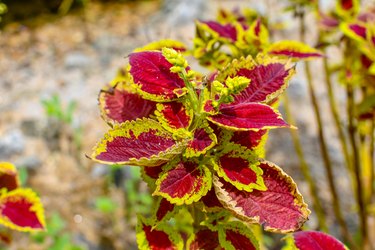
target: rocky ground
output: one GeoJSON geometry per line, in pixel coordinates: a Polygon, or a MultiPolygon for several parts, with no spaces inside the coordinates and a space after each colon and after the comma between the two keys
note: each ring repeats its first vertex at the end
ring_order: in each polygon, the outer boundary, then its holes
{"type": "MultiPolygon", "coordinates": [[[[59,19],[49,17],[26,24],[15,23],[8,26],[0,34],[0,156],[0,161],[9,161],[28,170],[29,176],[27,184],[39,193],[45,206],[47,217],[57,211],[67,223],[66,232],[71,232],[72,240],[90,249],[135,249],[135,237],[132,222],[113,219],[123,217],[124,210],[118,208],[112,217],[101,213],[94,209],[94,197],[109,196],[121,207],[125,207],[123,191],[107,184],[108,168],[87,159],[84,154],[90,154],[91,148],[107,129],[100,117],[97,105],[97,96],[99,89],[115,75],[117,69],[126,63],[126,57],[134,48],[160,38],[175,38],[190,43],[194,35],[193,18],[213,18],[218,7],[233,7],[237,5],[253,7],[266,14],[274,21],[286,21],[288,30],[275,34],[279,38],[297,38],[295,31],[296,25],[290,17],[281,17],[271,13],[279,13],[282,7],[279,1],[202,1],[198,0],[184,1],[175,1],[169,0],[164,2],[154,1],[139,1],[128,4],[111,4],[105,5],[91,4],[84,10],[80,10],[59,19]],[[59,97],[64,108],[71,103],[76,103],[72,122],[67,124],[47,115],[43,105],[43,100],[50,100],[54,95],[59,97]]],[[[289,91],[292,101],[293,112],[297,121],[308,162],[311,166],[328,214],[331,215],[330,200],[319,150],[315,124],[308,96],[302,66],[298,65],[298,74],[293,78],[289,91]]],[[[288,129],[271,132],[267,154],[267,158],[284,168],[286,172],[293,176],[308,203],[311,201],[306,184],[300,172],[298,160],[295,154],[288,129]]],[[[340,152],[331,124],[329,115],[322,111],[327,128],[330,150],[336,170],[336,182],[343,197],[351,197],[347,176],[343,170],[340,152]]],[[[36,243],[29,240],[27,234],[14,233],[13,237],[17,242],[8,249],[46,249],[46,245],[36,243]]],[[[350,223],[354,226],[352,200],[348,198],[342,200],[350,223]]],[[[328,109],[324,88],[318,87],[318,96],[322,102],[322,110],[328,109]]],[[[313,214],[308,225],[313,228],[317,225],[313,214]]],[[[314,75],[317,86],[321,86],[322,76],[314,75]]],[[[335,230],[335,223],[329,215],[329,224],[335,230]]],[[[320,63],[315,63],[313,67],[321,67],[320,63]]]]}

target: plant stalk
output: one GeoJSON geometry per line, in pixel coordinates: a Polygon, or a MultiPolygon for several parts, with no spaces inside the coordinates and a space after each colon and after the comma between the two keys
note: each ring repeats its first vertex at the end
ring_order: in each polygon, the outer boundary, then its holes
{"type": "Polygon", "coordinates": [[[355,105],[354,100],[354,93],[352,85],[348,82],[346,86],[347,90],[347,108],[348,122],[349,120],[348,126],[348,130],[351,147],[352,152],[353,156],[352,161],[354,173],[356,184],[356,193],[357,203],[359,211],[360,225],[360,229],[362,237],[362,245],[366,247],[370,243],[368,242],[367,217],[366,206],[364,200],[363,188],[362,183],[362,172],[357,142],[356,136],[357,130],[354,119],[354,109],[355,105]]]}
{"type": "MultiPolygon", "coordinates": [[[[338,194],[334,179],[333,169],[330,157],[328,153],[328,149],[323,129],[323,124],[320,111],[318,102],[316,96],[314,87],[312,79],[312,75],[309,62],[305,62],[304,69],[306,76],[308,87],[310,97],[315,115],[315,117],[318,127],[319,144],[325,167],[327,174],[329,187],[332,198],[333,208],[336,218],[339,224],[341,233],[343,237],[346,242],[350,243],[352,242],[346,222],[343,216],[338,194]]],[[[303,43],[306,41],[305,36],[305,17],[302,9],[300,14],[299,12],[300,30],[300,39],[303,43]]]]}
{"type": "MultiPolygon", "coordinates": [[[[325,213],[319,198],[317,189],[316,184],[311,175],[310,170],[305,157],[299,136],[297,130],[292,129],[290,130],[294,147],[298,157],[300,164],[301,171],[303,175],[309,186],[310,195],[312,196],[313,200],[313,207],[316,213],[318,221],[319,228],[321,231],[328,232],[328,226],[327,228],[325,213]]],[[[290,107],[290,103],[289,98],[286,92],[284,94],[284,105],[286,116],[287,122],[290,124],[295,124],[295,120],[292,114],[290,107]]]]}
{"type": "Polygon", "coordinates": [[[375,117],[373,117],[371,123],[371,130],[369,150],[370,152],[370,192],[368,205],[369,203],[370,205],[374,198],[375,190],[374,184],[375,178],[375,161],[374,157],[375,151],[375,117]]]}

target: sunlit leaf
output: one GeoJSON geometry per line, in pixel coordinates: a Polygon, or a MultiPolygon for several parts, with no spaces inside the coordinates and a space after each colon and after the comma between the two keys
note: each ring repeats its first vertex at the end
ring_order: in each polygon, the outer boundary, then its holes
{"type": "Polygon", "coordinates": [[[324,233],[323,232],[311,231],[301,231],[293,234],[294,240],[295,245],[297,249],[302,250],[346,250],[347,248],[339,241],[332,236],[324,233]]]}
{"type": "Polygon", "coordinates": [[[221,246],[222,246],[227,250],[239,250],[237,249],[255,250],[259,249],[259,245],[257,241],[249,228],[240,222],[236,221],[237,222],[230,222],[219,226],[219,241],[221,246]]]}
{"type": "Polygon", "coordinates": [[[168,132],[156,121],[149,119],[139,119],[135,121],[129,121],[115,126],[105,134],[104,138],[98,142],[93,151],[91,158],[96,161],[107,164],[117,164],[143,166],[158,166],[168,161],[176,155],[181,153],[184,147],[183,143],[175,141],[172,135],[168,132]]]}
{"type": "Polygon", "coordinates": [[[185,87],[185,84],[178,74],[170,71],[170,69],[173,65],[167,61],[160,51],[145,51],[143,52],[138,52],[130,54],[129,58],[129,62],[131,66],[130,71],[136,85],[138,85],[138,89],[144,98],[155,101],[169,101],[177,99],[179,97],[178,93],[185,87]]]}
{"type": "Polygon", "coordinates": [[[259,54],[255,60],[250,57],[239,60],[235,60],[219,73],[216,80],[223,82],[229,77],[242,76],[250,79],[250,84],[242,91],[238,95],[234,95],[235,103],[261,102],[268,103],[272,101],[282,93],[288,85],[290,77],[295,73],[294,68],[289,65],[286,61],[259,54]]]}
{"type": "Polygon", "coordinates": [[[339,15],[348,17],[353,16],[358,13],[359,7],[359,1],[357,0],[340,0],[336,1],[336,10],[339,15]]]}
{"type": "Polygon", "coordinates": [[[262,176],[263,172],[261,168],[259,167],[259,163],[257,159],[254,159],[254,156],[248,156],[242,152],[242,154],[237,153],[237,155],[233,151],[221,156],[218,160],[213,162],[213,164],[217,174],[225,180],[235,186],[239,190],[244,190],[250,192],[254,189],[261,190],[266,190],[266,186],[264,184],[262,176]]]}
{"type": "Polygon", "coordinates": [[[216,145],[217,141],[216,135],[214,134],[212,129],[207,125],[203,128],[199,128],[195,129],[193,137],[188,143],[184,154],[187,157],[196,157],[200,155],[204,154],[210,149],[216,145]]]}
{"type": "Polygon", "coordinates": [[[289,58],[302,59],[313,59],[318,58],[323,56],[323,54],[318,50],[309,46],[308,45],[298,41],[286,40],[281,40],[283,41],[276,42],[272,44],[268,47],[267,52],[272,55],[280,56],[284,56],[289,58]]]}
{"type": "Polygon", "coordinates": [[[188,109],[180,102],[170,102],[168,103],[159,103],[158,102],[156,115],[158,119],[166,129],[172,132],[177,129],[182,129],[180,128],[186,129],[188,128],[192,121],[193,113],[192,115],[192,110],[188,109]]]}
{"type": "Polygon", "coordinates": [[[366,41],[367,33],[367,28],[365,24],[360,22],[351,22],[349,23],[341,23],[340,28],[343,33],[350,38],[356,40],[354,41],[362,42],[366,41]]]}
{"type": "Polygon", "coordinates": [[[252,192],[241,191],[229,183],[214,176],[214,185],[216,194],[224,207],[231,211],[234,215],[242,220],[252,223],[259,223],[264,225],[265,230],[273,232],[286,233],[298,230],[308,218],[310,212],[307,207],[293,180],[278,167],[272,163],[264,161],[260,164],[260,168],[264,171],[262,177],[268,190],[264,191],[253,190],[252,192]]]}
{"type": "Polygon", "coordinates": [[[139,250],[159,250],[163,249],[168,250],[178,250],[183,249],[183,242],[179,234],[171,227],[166,224],[158,224],[156,228],[154,228],[151,220],[147,220],[140,216],[138,216],[138,222],[136,232],[137,244],[139,250]]]}
{"type": "Polygon", "coordinates": [[[291,127],[282,118],[280,113],[275,110],[271,107],[267,105],[259,103],[245,103],[241,104],[225,104],[221,105],[219,110],[219,114],[207,117],[207,119],[219,126],[230,130],[245,131],[254,130],[254,131],[284,127],[291,127]]]}
{"type": "Polygon", "coordinates": [[[19,188],[9,192],[3,193],[0,197],[0,223],[12,229],[29,232],[30,231],[44,230],[45,227],[44,210],[39,198],[31,189],[19,188]]]}
{"type": "Polygon", "coordinates": [[[185,44],[179,41],[170,39],[163,39],[158,41],[152,42],[140,48],[135,49],[134,52],[148,51],[152,50],[156,50],[161,51],[163,47],[170,48],[171,48],[177,51],[183,52],[184,51],[187,49],[185,44]]]}
{"type": "Polygon", "coordinates": [[[148,100],[143,99],[139,94],[130,91],[123,87],[123,83],[119,83],[112,88],[103,88],[99,95],[99,102],[102,116],[104,120],[108,122],[113,124],[117,123],[121,123],[130,120],[135,120],[138,118],[142,118],[147,117],[155,111],[156,107],[156,103],[148,100]]]}
{"type": "Polygon", "coordinates": [[[8,162],[0,162],[0,189],[4,188],[8,191],[14,190],[14,189],[18,188],[20,184],[20,180],[19,180],[16,167],[12,164],[8,162]]]}
{"type": "Polygon", "coordinates": [[[171,162],[172,168],[161,175],[161,177],[156,181],[157,187],[153,195],[159,195],[165,198],[170,202],[179,205],[186,204],[190,204],[199,200],[202,196],[206,195],[208,191],[211,187],[212,181],[211,173],[207,167],[199,164],[192,161],[181,161],[175,163],[171,162]]]}

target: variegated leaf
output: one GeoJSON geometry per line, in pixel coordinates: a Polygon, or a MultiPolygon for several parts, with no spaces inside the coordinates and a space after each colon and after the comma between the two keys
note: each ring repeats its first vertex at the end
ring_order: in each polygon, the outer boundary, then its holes
{"type": "Polygon", "coordinates": [[[296,249],[303,250],[347,250],[347,248],[339,241],[332,236],[324,233],[323,232],[311,231],[301,231],[293,234],[294,242],[296,249]]]}
{"type": "Polygon", "coordinates": [[[161,51],[164,47],[173,49],[180,52],[186,51],[187,49],[185,44],[179,41],[170,39],[163,39],[158,41],[152,42],[140,48],[135,49],[134,52],[150,51],[155,50],[161,51]]]}
{"type": "Polygon", "coordinates": [[[250,57],[250,56],[245,59],[238,60],[236,59],[230,64],[224,70],[220,72],[216,78],[217,81],[224,82],[229,77],[242,76],[250,79],[250,84],[242,91],[237,95],[234,96],[234,103],[244,103],[257,102],[270,103],[280,95],[287,87],[290,77],[295,73],[294,68],[289,65],[286,61],[279,59],[270,57],[266,55],[259,54],[255,60],[250,57]]]}
{"type": "Polygon", "coordinates": [[[159,195],[165,198],[170,202],[174,204],[180,205],[185,204],[190,204],[199,200],[202,196],[206,195],[212,184],[212,180],[211,173],[207,167],[199,164],[192,161],[180,161],[175,163],[170,163],[174,166],[162,174],[156,183],[157,187],[153,195],[159,195]]]}
{"type": "Polygon", "coordinates": [[[41,202],[38,196],[30,189],[17,188],[12,191],[2,193],[0,197],[0,223],[12,229],[29,232],[29,231],[33,231],[44,230],[45,228],[44,210],[41,202]]]}
{"type": "Polygon", "coordinates": [[[148,220],[138,215],[138,222],[136,230],[136,235],[138,247],[139,250],[159,250],[163,249],[168,250],[183,250],[183,242],[180,235],[175,231],[169,225],[161,223],[155,228],[151,220],[148,220]]]}
{"type": "Polygon", "coordinates": [[[222,104],[217,115],[208,116],[207,119],[217,125],[230,130],[243,131],[247,131],[251,130],[256,131],[260,130],[277,128],[284,127],[291,127],[282,118],[280,113],[275,110],[271,107],[267,105],[259,103],[244,103],[242,104],[222,104]]]}
{"type": "Polygon", "coordinates": [[[190,125],[192,121],[193,115],[192,110],[189,109],[185,107],[185,105],[180,102],[171,102],[167,103],[158,103],[157,108],[156,114],[157,118],[161,123],[166,130],[173,132],[178,129],[187,129],[190,125]]]}
{"type": "Polygon", "coordinates": [[[254,189],[263,191],[267,189],[264,184],[262,176],[263,172],[259,165],[258,160],[252,156],[245,154],[240,154],[233,151],[221,156],[220,156],[218,160],[212,162],[217,174],[225,180],[235,186],[239,190],[244,190],[250,192],[254,189]]]}
{"type": "Polygon", "coordinates": [[[143,52],[138,52],[130,54],[129,58],[129,62],[131,66],[130,73],[132,76],[135,84],[138,85],[138,90],[145,99],[162,102],[175,100],[185,92],[183,89],[185,86],[183,79],[176,73],[171,72],[170,69],[173,65],[167,61],[161,52],[157,51],[145,51],[143,52]]]}
{"type": "Polygon", "coordinates": [[[184,154],[186,158],[187,157],[196,157],[200,155],[204,154],[210,149],[216,145],[217,141],[216,135],[215,134],[211,128],[207,124],[206,126],[202,128],[198,128],[194,130],[194,134],[192,139],[188,143],[184,154]]]}
{"type": "Polygon", "coordinates": [[[260,168],[264,171],[262,177],[268,190],[264,191],[253,190],[252,192],[241,191],[229,183],[214,176],[214,185],[216,194],[224,207],[231,211],[234,215],[242,220],[252,223],[259,223],[264,225],[265,230],[273,232],[284,233],[292,232],[298,230],[308,218],[309,212],[307,206],[298,190],[296,185],[293,180],[278,167],[272,163],[264,161],[260,164],[260,168]]]}
{"type": "Polygon", "coordinates": [[[202,202],[204,206],[203,210],[206,212],[217,212],[223,209],[223,207],[216,195],[214,188],[211,188],[206,195],[202,197],[200,201],[202,202]]]}
{"type": "Polygon", "coordinates": [[[107,164],[117,164],[143,166],[158,166],[166,162],[183,151],[184,147],[184,142],[179,142],[174,139],[172,135],[168,132],[156,121],[149,119],[139,119],[135,121],[128,121],[119,125],[115,125],[112,129],[107,132],[102,140],[97,143],[93,150],[91,158],[96,161],[107,164]]]}
{"type": "Polygon", "coordinates": [[[216,33],[218,37],[222,38],[227,39],[232,42],[235,42],[237,39],[237,31],[235,26],[231,24],[226,24],[224,25],[219,23],[215,21],[201,21],[199,22],[205,25],[211,30],[215,33],[216,33]]]}
{"type": "Polygon", "coordinates": [[[8,191],[14,190],[15,189],[19,187],[20,183],[18,176],[16,167],[12,164],[8,162],[0,162],[0,189],[4,188],[8,191]]]}
{"type": "Polygon", "coordinates": [[[302,60],[311,59],[315,59],[323,56],[323,54],[318,50],[309,46],[309,45],[303,43],[298,41],[286,40],[281,40],[283,41],[276,42],[272,44],[268,47],[267,52],[272,55],[280,56],[284,56],[288,58],[293,58],[299,60],[304,59],[302,60]]]}
{"type": "Polygon", "coordinates": [[[154,112],[156,108],[156,103],[148,100],[143,99],[140,95],[129,90],[123,87],[123,83],[119,83],[114,86],[109,88],[107,87],[102,89],[99,95],[99,102],[102,116],[105,121],[112,124],[125,122],[126,121],[135,120],[138,118],[146,118],[154,112]]]}
{"type": "Polygon", "coordinates": [[[259,245],[257,241],[249,228],[241,222],[237,221],[235,222],[230,222],[219,226],[219,240],[220,244],[224,249],[229,250],[237,250],[241,249],[246,250],[255,250],[259,249],[259,245]]]}

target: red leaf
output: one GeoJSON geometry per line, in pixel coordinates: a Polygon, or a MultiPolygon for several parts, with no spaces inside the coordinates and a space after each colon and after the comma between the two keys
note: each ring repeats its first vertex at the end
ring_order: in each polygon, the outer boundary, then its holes
{"type": "Polygon", "coordinates": [[[140,216],[138,217],[137,234],[137,242],[139,250],[144,250],[148,249],[153,250],[173,250],[182,249],[182,242],[180,237],[177,232],[171,230],[171,228],[165,224],[158,224],[157,228],[153,228],[153,225],[147,220],[140,216]]]}
{"type": "Polygon", "coordinates": [[[281,40],[283,41],[276,42],[270,45],[268,49],[268,53],[272,55],[283,56],[288,58],[303,59],[312,59],[322,57],[323,55],[320,51],[305,44],[301,42],[290,40],[281,40]]]}
{"type": "Polygon", "coordinates": [[[19,188],[4,194],[0,197],[0,223],[13,229],[24,231],[31,231],[40,230],[44,229],[45,225],[44,218],[44,211],[41,203],[39,199],[35,193],[30,189],[25,189],[19,188]]]}
{"type": "Polygon", "coordinates": [[[183,128],[187,128],[190,124],[192,120],[192,116],[187,110],[183,104],[179,102],[171,102],[169,103],[159,103],[157,107],[158,107],[158,110],[156,114],[158,117],[159,121],[166,125],[169,128],[176,129],[183,128]]]}
{"type": "Polygon", "coordinates": [[[192,140],[188,143],[185,153],[185,156],[189,157],[198,156],[203,154],[207,152],[207,150],[211,149],[216,143],[216,136],[211,132],[213,131],[209,128],[197,128],[194,132],[194,136],[192,140]]]}
{"type": "Polygon", "coordinates": [[[220,177],[222,177],[233,185],[240,190],[245,190],[251,192],[253,189],[264,190],[266,189],[263,182],[262,175],[262,171],[256,163],[252,163],[249,161],[249,157],[241,156],[241,157],[233,155],[232,152],[219,157],[218,164],[214,164],[214,167],[220,177]]]}
{"type": "Polygon", "coordinates": [[[225,249],[248,250],[255,250],[259,249],[258,243],[249,228],[242,223],[243,222],[231,222],[227,223],[223,226],[219,226],[219,239],[221,246],[225,246],[225,249]]]}
{"type": "Polygon", "coordinates": [[[116,163],[118,164],[142,166],[157,166],[166,162],[177,154],[182,152],[184,145],[174,140],[172,134],[163,129],[159,123],[150,119],[142,119],[144,120],[128,121],[116,126],[108,132],[100,142],[96,146],[92,155],[92,159],[103,163],[110,164],[116,163]]]}
{"type": "Polygon", "coordinates": [[[156,106],[154,102],[144,99],[138,94],[130,92],[121,88],[122,84],[119,84],[114,87],[108,90],[103,90],[100,92],[99,99],[101,109],[102,117],[107,121],[113,123],[121,123],[130,120],[135,120],[139,118],[147,117],[155,111],[156,106]]]}
{"type": "Polygon", "coordinates": [[[218,232],[216,231],[211,231],[210,229],[206,228],[202,228],[197,232],[195,233],[194,238],[192,241],[189,245],[189,249],[192,250],[211,250],[224,249],[220,247],[218,236],[218,232]]]}
{"type": "Polygon", "coordinates": [[[162,169],[165,164],[162,164],[158,166],[148,167],[143,167],[144,173],[149,177],[156,180],[157,179],[158,179],[160,174],[162,173],[163,169],[162,169]]]}
{"type": "Polygon", "coordinates": [[[285,65],[281,63],[272,63],[267,65],[258,65],[251,69],[241,69],[237,72],[237,76],[243,76],[251,80],[251,81],[248,87],[238,95],[235,96],[235,103],[261,102],[268,102],[277,97],[282,90],[286,88],[287,79],[289,78],[291,69],[286,69],[285,65]]]}
{"type": "Polygon", "coordinates": [[[300,250],[344,250],[346,249],[344,245],[339,241],[332,236],[321,232],[313,231],[301,231],[293,234],[294,239],[296,247],[300,250]]]}
{"type": "Polygon", "coordinates": [[[307,219],[310,212],[304,202],[302,197],[298,191],[296,185],[290,177],[283,172],[280,168],[269,162],[262,162],[260,166],[263,171],[263,177],[267,190],[265,191],[254,190],[251,192],[241,191],[232,185],[218,178],[214,178],[215,191],[219,199],[225,207],[234,213],[234,215],[243,220],[253,223],[259,223],[264,224],[265,230],[284,233],[290,232],[298,230],[307,219]]]}
{"type": "Polygon", "coordinates": [[[219,114],[211,116],[207,118],[212,122],[220,126],[233,130],[243,130],[241,131],[253,130],[268,129],[280,127],[290,127],[282,118],[280,114],[269,106],[263,104],[257,103],[246,103],[242,104],[224,104],[220,106],[219,114]]]}
{"type": "Polygon", "coordinates": [[[350,24],[349,23],[348,28],[357,35],[364,39],[366,39],[366,36],[367,30],[365,26],[358,24],[350,24]]]}
{"type": "Polygon", "coordinates": [[[237,40],[237,31],[235,27],[231,24],[229,24],[223,25],[217,22],[213,21],[200,21],[205,24],[211,29],[217,33],[220,37],[226,38],[234,42],[237,40]]]}
{"type": "Polygon", "coordinates": [[[351,10],[349,9],[353,8],[354,4],[353,5],[353,0],[340,0],[339,2],[341,6],[342,9],[347,10],[351,10]]]}
{"type": "Polygon", "coordinates": [[[163,198],[162,198],[156,211],[156,217],[157,221],[161,221],[170,213],[174,210],[175,206],[176,205],[172,204],[167,200],[163,198]]]}
{"type": "Polygon", "coordinates": [[[179,163],[175,164],[173,168],[167,171],[158,179],[157,183],[157,188],[154,193],[154,195],[159,195],[165,198],[172,203],[179,205],[186,204],[190,204],[197,201],[208,192],[211,187],[212,180],[210,171],[204,166],[200,166],[196,163],[192,162],[184,162],[180,161],[179,163]]]}
{"type": "Polygon", "coordinates": [[[16,189],[19,185],[19,180],[16,167],[12,164],[7,162],[0,162],[0,189],[5,188],[9,191],[16,189]]]}
{"type": "Polygon", "coordinates": [[[181,79],[177,73],[170,72],[170,68],[174,66],[165,59],[161,52],[155,51],[145,51],[130,54],[129,58],[129,62],[131,66],[130,73],[133,77],[135,84],[139,85],[140,89],[144,94],[145,98],[157,101],[170,101],[178,98],[176,92],[185,86],[183,79],[181,79]]]}
{"type": "Polygon", "coordinates": [[[206,194],[206,195],[201,198],[201,200],[205,206],[206,210],[211,211],[217,211],[218,209],[222,209],[223,207],[219,200],[218,199],[215,192],[213,188],[206,194]]]}
{"type": "Polygon", "coordinates": [[[261,130],[257,131],[235,131],[232,136],[231,141],[232,142],[239,144],[251,150],[255,149],[261,143],[262,139],[266,134],[268,130],[261,130]]]}

